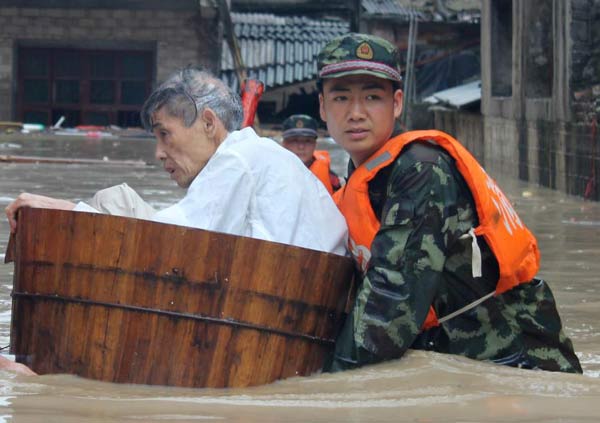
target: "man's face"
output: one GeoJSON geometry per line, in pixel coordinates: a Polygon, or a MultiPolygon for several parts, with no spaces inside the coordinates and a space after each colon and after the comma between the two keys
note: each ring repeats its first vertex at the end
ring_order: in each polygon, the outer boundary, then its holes
{"type": "Polygon", "coordinates": [[[283,139],[283,146],[294,153],[306,164],[310,163],[313,158],[313,154],[316,147],[316,138],[312,137],[302,136],[291,136],[283,139]]]}
{"type": "Polygon", "coordinates": [[[401,115],[402,107],[402,90],[393,91],[392,81],[369,75],[351,75],[346,77],[323,79],[323,92],[319,96],[321,117],[327,124],[328,131],[335,141],[348,152],[355,165],[359,166],[389,140],[394,127],[394,120],[401,115]]]}
{"type": "Polygon", "coordinates": [[[152,131],[156,138],[157,142],[155,153],[156,159],[161,161],[165,170],[169,173],[171,178],[182,188],[187,188],[213,155],[219,144],[208,138],[204,126],[204,122],[200,114],[191,127],[186,127],[181,119],[168,115],[163,107],[152,115],[153,121],[152,131]]]}

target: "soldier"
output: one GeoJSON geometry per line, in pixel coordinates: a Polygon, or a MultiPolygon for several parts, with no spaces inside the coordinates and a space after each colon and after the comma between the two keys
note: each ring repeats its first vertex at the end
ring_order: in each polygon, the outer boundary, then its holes
{"type": "Polygon", "coordinates": [[[316,150],[317,136],[317,122],[311,117],[307,115],[298,114],[290,116],[283,121],[283,146],[298,156],[302,161],[323,184],[331,195],[341,187],[340,179],[330,168],[331,159],[328,152],[324,150],[316,150]]]}
{"type": "Polygon", "coordinates": [[[539,264],[538,244],[495,183],[461,144],[447,134],[435,130],[409,132],[393,136],[394,122],[401,115],[403,97],[397,52],[393,45],[377,36],[350,34],[336,38],[327,44],[318,56],[320,114],[334,140],[350,154],[348,183],[333,196],[348,222],[350,236],[349,247],[361,273],[354,305],[338,337],[334,353],[325,370],[336,371],[401,357],[408,348],[455,354],[517,367],[581,373],[582,369],[570,341],[564,334],[552,292],[546,282],[535,277],[539,264]]]}

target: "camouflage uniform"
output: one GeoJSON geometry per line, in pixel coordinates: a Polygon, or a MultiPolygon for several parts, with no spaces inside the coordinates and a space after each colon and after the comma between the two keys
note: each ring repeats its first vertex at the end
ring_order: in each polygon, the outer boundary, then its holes
{"type": "MultiPolygon", "coordinates": [[[[336,342],[335,352],[324,370],[337,371],[401,357],[408,348],[449,353],[518,367],[582,373],[570,340],[564,334],[551,290],[545,282],[537,279],[494,297],[438,326],[423,332],[421,328],[431,304],[441,318],[494,291],[499,277],[497,261],[483,239],[477,239],[482,255],[483,277],[472,277],[472,259],[471,238],[461,239],[470,229],[479,226],[472,196],[454,161],[442,148],[426,143],[413,143],[406,147],[393,163],[379,171],[374,179],[369,182],[369,199],[381,226],[371,246],[371,256],[366,274],[359,283],[355,304],[336,342]]],[[[354,170],[350,162],[349,175],[354,170]]]]}

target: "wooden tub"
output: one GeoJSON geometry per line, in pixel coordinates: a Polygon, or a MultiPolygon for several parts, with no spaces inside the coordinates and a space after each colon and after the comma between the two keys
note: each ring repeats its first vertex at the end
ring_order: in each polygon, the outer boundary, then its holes
{"type": "Polygon", "coordinates": [[[320,369],[341,323],[353,272],[351,259],[326,253],[248,238],[128,218],[63,211],[25,208],[20,211],[19,222],[12,253],[15,263],[11,333],[11,351],[17,359],[39,373],[70,373],[103,381],[195,387],[238,387],[268,383],[281,378],[310,374],[320,369]]]}

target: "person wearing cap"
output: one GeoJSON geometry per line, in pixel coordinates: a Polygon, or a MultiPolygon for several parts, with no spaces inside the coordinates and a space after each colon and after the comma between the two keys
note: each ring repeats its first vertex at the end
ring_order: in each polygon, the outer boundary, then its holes
{"type": "Polygon", "coordinates": [[[334,352],[324,369],[331,372],[402,357],[409,348],[453,354],[517,367],[581,373],[581,367],[570,340],[565,336],[552,292],[546,282],[535,277],[539,266],[539,254],[535,238],[524,225],[500,189],[464,147],[447,133],[431,130],[394,134],[394,123],[402,111],[402,94],[397,49],[383,38],[362,34],[348,34],[331,40],[318,55],[320,113],[333,139],[350,154],[347,184],[333,195],[348,224],[350,236],[348,246],[360,272],[353,306],[337,338],[334,352]]]}
{"type": "Polygon", "coordinates": [[[311,116],[300,114],[290,116],[283,121],[283,127],[282,142],[283,146],[297,155],[310,170],[323,184],[331,195],[341,187],[341,183],[339,177],[330,168],[331,159],[328,152],[324,150],[316,150],[317,136],[317,122],[311,116]]]}

